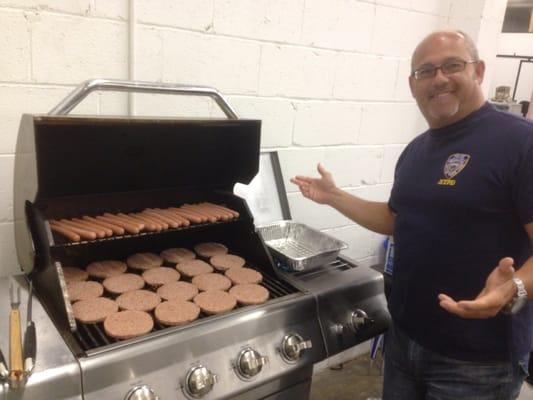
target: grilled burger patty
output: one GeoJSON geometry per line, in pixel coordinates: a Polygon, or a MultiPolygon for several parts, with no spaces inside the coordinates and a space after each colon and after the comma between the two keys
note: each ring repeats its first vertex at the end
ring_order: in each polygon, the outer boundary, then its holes
{"type": "Polygon", "coordinates": [[[250,305],[261,304],[267,301],[269,297],[269,293],[267,289],[259,285],[255,284],[240,284],[232,287],[229,292],[232,295],[236,298],[238,303],[245,305],[250,305]]]}
{"type": "Polygon", "coordinates": [[[129,273],[119,275],[108,278],[103,281],[103,285],[107,291],[113,294],[120,294],[124,293],[128,291],[142,289],[144,286],[144,280],[139,276],[135,274],[129,273]]]}
{"type": "Polygon", "coordinates": [[[116,302],[110,299],[102,297],[95,298],[78,301],[72,305],[75,318],[82,323],[89,324],[98,323],[104,321],[107,316],[118,311],[118,306],[116,302]]]}
{"type": "Polygon", "coordinates": [[[138,270],[147,270],[153,268],[159,267],[163,264],[163,259],[159,255],[152,253],[148,253],[138,253],[131,256],[127,258],[126,262],[129,267],[138,270]]]}
{"type": "Polygon", "coordinates": [[[232,268],[237,268],[245,266],[245,260],[241,257],[231,254],[224,254],[220,255],[214,256],[210,258],[210,264],[216,269],[220,271],[225,271],[232,268]]]}
{"type": "Polygon", "coordinates": [[[209,273],[196,276],[192,279],[192,283],[197,286],[200,291],[218,290],[227,291],[231,287],[232,283],[228,278],[221,274],[217,273],[209,273]]]}
{"type": "Polygon", "coordinates": [[[153,329],[154,323],[152,318],[148,313],[141,311],[126,310],[114,313],[107,317],[104,322],[104,329],[107,335],[119,339],[128,339],[149,333],[153,329]]]}
{"type": "Polygon", "coordinates": [[[140,289],[142,290],[134,290],[126,292],[117,297],[116,302],[120,308],[122,310],[151,311],[157,307],[161,303],[161,298],[157,294],[150,291],[140,289]]]}
{"type": "Polygon", "coordinates": [[[195,320],[198,318],[200,312],[200,308],[192,302],[180,300],[169,300],[171,301],[166,301],[158,305],[155,310],[155,318],[161,323],[165,325],[182,325],[195,320]]]}
{"type": "Polygon", "coordinates": [[[73,302],[80,300],[84,300],[98,297],[102,296],[103,292],[103,287],[100,283],[92,281],[75,281],[67,284],[67,290],[69,297],[70,301],[73,302]]]}
{"type": "Polygon", "coordinates": [[[198,288],[194,285],[187,282],[178,281],[174,282],[170,282],[162,286],[157,290],[157,294],[162,298],[166,300],[182,300],[186,301],[191,299],[198,294],[198,288]]]}
{"type": "Polygon", "coordinates": [[[206,243],[201,243],[195,246],[194,249],[197,254],[205,258],[210,258],[214,256],[219,255],[225,254],[229,251],[226,246],[220,243],[212,242],[204,242],[206,243]]]}
{"type": "Polygon", "coordinates": [[[225,274],[234,284],[245,284],[260,283],[263,278],[261,273],[253,269],[247,268],[233,268],[226,271],[225,274]]]}
{"type": "Polygon", "coordinates": [[[201,274],[210,273],[213,271],[213,268],[207,263],[201,260],[189,260],[176,265],[176,269],[182,274],[187,277],[191,278],[201,274]]]}
{"type": "Polygon", "coordinates": [[[85,270],[79,268],[73,267],[64,266],[63,268],[62,266],[63,273],[66,283],[70,283],[76,281],[85,281],[88,279],[89,275],[85,270]]]}
{"type": "Polygon", "coordinates": [[[194,301],[201,309],[201,310],[207,314],[218,314],[227,312],[233,309],[236,305],[236,301],[235,297],[226,292],[218,290],[212,290],[210,291],[202,292],[194,297],[194,301]]]}
{"type": "Polygon", "coordinates": [[[172,268],[164,267],[157,267],[143,272],[142,277],[149,286],[158,287],[166,283],[174,281],[178,281],[180,278],[180,273],[176,270],[172,268]]]}
{"type": "Polygon", "coordinates": [[[170,248],[160,253],[160,257],[166,262],[172,264],[177,264],[187,260],[191,260],[196,258],[196,254],[190,250],[183,248],[170,248]]]}
{"type": "Polygon", "coordinates": [[[97,278],[104,279],[125,273],[127,269],[127,264],[121,261],[111,260],[104,260],[91,263],[87,266],[87,271],[90,276],[97,278]]]}

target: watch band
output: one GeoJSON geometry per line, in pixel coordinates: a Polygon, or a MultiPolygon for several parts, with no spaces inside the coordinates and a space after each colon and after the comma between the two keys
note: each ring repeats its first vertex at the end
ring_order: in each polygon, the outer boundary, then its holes
{"type": "Polygon", "coordinates": [[[525,288],[525,286],[523,282],[520,278],[514,277],[513,280],[517,288],[517,292],[514,297],[517,298],[527,298],[528,293],[527,292],[525,288]]]}
{"type": "Polygon", "coordinates": [[[526,304],[527,300],[527,295],[528,295],[523,282],[520,278],[514,277],[513,280],[517,290],[510,302],[503,307],[502,312],[506,314],[515,314],[526,304]]]}

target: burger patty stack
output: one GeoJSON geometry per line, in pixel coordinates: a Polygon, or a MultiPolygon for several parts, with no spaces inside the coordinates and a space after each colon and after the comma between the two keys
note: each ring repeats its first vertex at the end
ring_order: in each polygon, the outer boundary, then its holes
{"type": "Polygon", "coordinates": [[[172,248],[162,251],[159,255],[154,253],[141,253],[133,254],[125,260],[104,260],[91,263],[84,268],[68,266],[63,266],[63,272],[67,285],[67,290],[76,320],[83,324],[103,324],[105,332],[108,336],[119,340],[128,339],[146,334],[153,330],[155,323],[165,326],[173,326],[184,325],[204,316],[228,312],[238,306],[262,304],[269,299],[269,292],[261,283],[263,279],[262,274],[249,266],[244,258],[228,253],[228,249],[223,243],[207,242],[194,246],[194,251],[184,248],[172,248]]]}

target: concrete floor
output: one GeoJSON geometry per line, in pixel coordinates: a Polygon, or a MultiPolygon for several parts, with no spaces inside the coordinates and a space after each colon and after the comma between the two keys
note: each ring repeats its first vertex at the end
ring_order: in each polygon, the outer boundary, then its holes
{"type": "Polygon", "coordinates": [[[342,369],[335,370],[331,368],[326,368],[313,376],[310,400],[356,400],[381,399],[382,389],[381,360],[375,361],[371,367],[369,361],[369,355],[367,353],[352,360],[342,364],[342,369]]]}
{"type": "MultiPolygon", "coordinates": [[[[368,352],[352,360],[342,364],[342,369],[334,370],[330,368],[326,368],[315,374],[313,377],[310,400],[380,400],[382,392],[381,359],[376,361],[370,367],[368,352]]],[[[533,400],[533,387],[525,383],[518,400],[533,400]]]]}

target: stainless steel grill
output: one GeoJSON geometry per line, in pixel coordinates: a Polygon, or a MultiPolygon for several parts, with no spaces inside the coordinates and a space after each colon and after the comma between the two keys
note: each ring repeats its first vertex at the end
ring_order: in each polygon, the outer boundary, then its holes
{"type": "MultiPolygon", "coordinates": [[[[27,281],[31,280],[35,289],[33,306],[38,335],[36,368],[22,392],[0,386],[0,393],[14,399],[135,399],[142,395],[149,398],[265,400],[304,399],[309,395],[313,364],[383,331],[386,326],[380,277],[342,257],[318,268],[300,273],[284,272],[275,263],[254,225],[254,215],[249,203],[233,194],[234,182],[249,183],[259,170],[260,121],[237,120],[235,113],[215,89],[134,82],[95,80],[81,85],[48,116],[25,115],[21,121],[15,161],[15,233],[18,257],[27,279],[18,279],[25,298],[27,281]],[[137,252],[159,252],[172,247],[192,248],[200,242],[221,242],[263,274],[263,285],[270,293],[270,300],[261,305],[241,307],[222,315],[204,316],[193,323],[180,327],[167,327],[157,324],[149,334],[132,339],[117,341],[107,336],[101,324],[78,325],[73,318],[60,266],[85,266],[94,261],[110,259],[123,260],[137,252]],[[222,204],[239,212],[240,217],[231,221],[200,224],[158,232],[146,232],[71,243],[51,231],[49,221],[121,212],[128,213],[150,208],[164,208],[204,201],[222,204]],[[182,119],[73,117],[64,115],[94,89],[211,96],[221,107],[229,120],[192,120],[182,119]],[[343,329],[346,312],[362,306],[377,320],[375,324],[353,333],[343,329]]],[[[0,346],[6,347],[5,339],[0,334],[0,346]]],[[[280,184],[281,173],[277,171],[276,185],[280,184]]],[[[0,290],[8,283],[0,280],[0,290]]]]}

